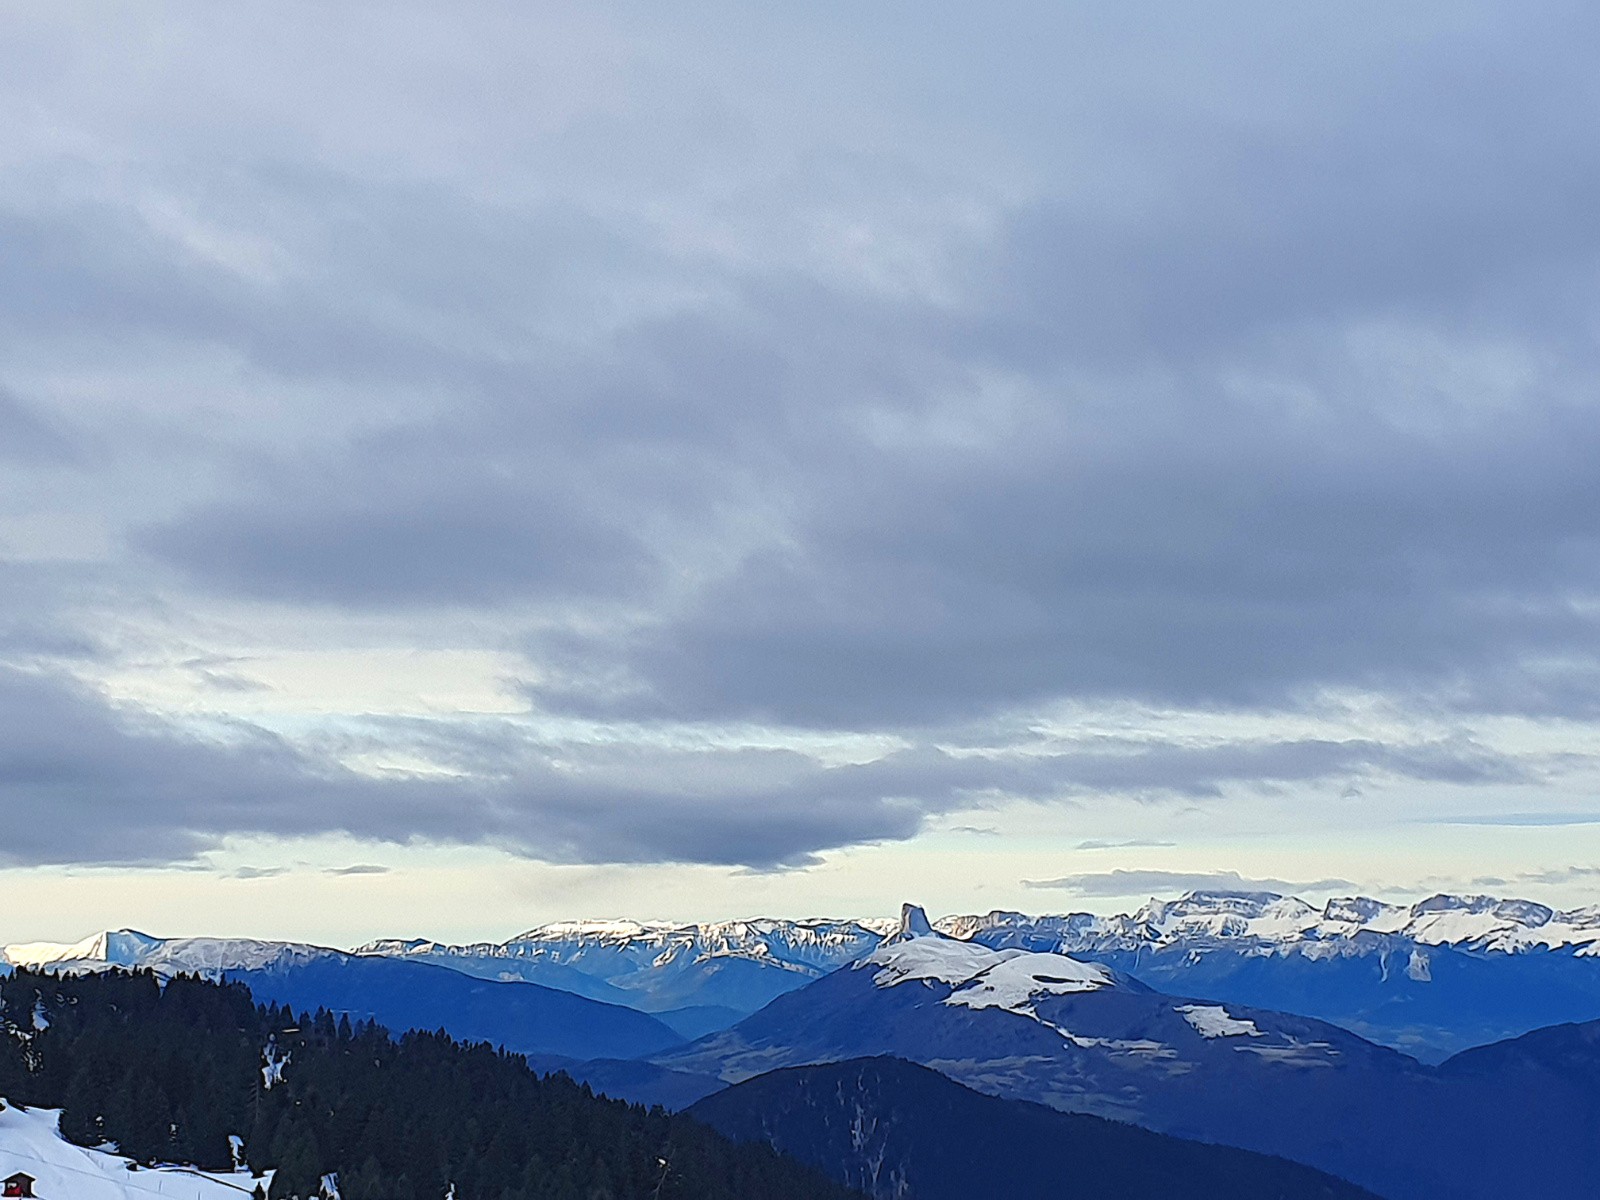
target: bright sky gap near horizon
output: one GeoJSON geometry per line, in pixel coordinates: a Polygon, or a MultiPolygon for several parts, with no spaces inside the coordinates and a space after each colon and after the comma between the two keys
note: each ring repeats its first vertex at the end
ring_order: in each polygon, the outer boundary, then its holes
{"type": "Polygon", "coordinates": [[[1600,902],[1600,121],[1600,12],[1577,3],[1205,4],[1141,13],[1081,4],[753,6],[689,3],[23,4],[0,0],[0,725],[0,942],[76,938],[105,927],[353,943],[384,935],[499,940],[546,919],[891,914],[908,897],[941,911],[1114,909],[1202,885],[1405,898],[1488,890],[1567,907],[1600,902]]]}

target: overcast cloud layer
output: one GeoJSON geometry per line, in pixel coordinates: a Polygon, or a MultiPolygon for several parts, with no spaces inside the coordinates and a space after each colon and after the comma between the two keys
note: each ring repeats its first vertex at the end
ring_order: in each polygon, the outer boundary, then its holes
{"type": "MultiPolygon", "coordinates": [[[[840,847],[913,838],[947,815],[1026,800],[1070,816],[1104,797],[1219,806],[1242,794],[1358,800],[1370,786],[1415,790],[1413,828],[1511,788],[1548,787],[1555,819],[1591,805],[1592,723],[1600,713],[1600,159],[1596,13],[1581,4],[1203,5],[1164,15],[1058,4],[813,6],[776,14],[718,5],[466,4],[0,5],[0,644],[0,853],[8,864],[189,861],[235,834],[486,845],[547,861],[803,866],[840,847]],[[337,680],[269,706],[266,660],[399,649],[492,658],[501,711],[440,699],[381,713],[337,680]]],[[[1122,868],[1035,884],[1091,895],[1127,881],[1122,868]]]]}

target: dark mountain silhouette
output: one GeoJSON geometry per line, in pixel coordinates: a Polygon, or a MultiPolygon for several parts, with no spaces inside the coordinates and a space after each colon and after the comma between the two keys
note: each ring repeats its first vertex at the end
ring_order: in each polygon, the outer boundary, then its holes
{"type": "Polygon", "coordinates": [[[764,1142],[879,1200],[970,1200],[980,1196],[1015,1200],[1099,1197],[1137,1200],[1373,1200],[1373,1192],[1284,1159],[1170,1137],[1133,1126],[981,1094],[926,1068],[895,1058],[879,1057],[768,1072],[696,1103],[687,1113],[738,1140],[764,1142]]]}

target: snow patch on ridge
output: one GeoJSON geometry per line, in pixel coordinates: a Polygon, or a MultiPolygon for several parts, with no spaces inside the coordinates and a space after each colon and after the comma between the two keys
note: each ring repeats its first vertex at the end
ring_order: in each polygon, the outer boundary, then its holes
{"type": "Polygon", "coordinates": [[[1098,964],[1084,963],[1062,955],[1043,953],[1007,952],[949,996],[943,1003],[976,1009],[1002,1008],[1019,1013],[1037,997],[1091,992],[1115,984],[1110,970],[1098,964]]]}
{"type": "Polygon", "coordinates": [[[1178,1052],[1172,1047],[1152,1039],[1119,1039],[1078,1035],[1059,1025],[1035,1016],[1040,1024],[1058,1034],[1069,1043],[1082,1049],[1105,1049],[1117,1053],[1133,1055],[1146,1058],[1175,1059],[1178,1052]]]}
{"type": "Polygon", "coordinates": [[[1231,1017],[1224,1006],[1191,1004],[1174,1008],[1202,1037],[1210,1039],[1242,1036],[1259,1037],[1265,1036],[1252,1020],[1231,1017]]]}

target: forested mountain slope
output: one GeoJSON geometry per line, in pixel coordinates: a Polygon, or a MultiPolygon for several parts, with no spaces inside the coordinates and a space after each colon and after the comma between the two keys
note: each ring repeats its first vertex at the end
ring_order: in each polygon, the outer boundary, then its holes
{"type": "Polygon", "coordinates": [[[895,1058],[879,1057],[774,1071],[734,1086],[696,1103],[689,1113],[733,1137],[770,1144],[881,1200],[968,1200],[975,1197],[1113,1197],[1130,1200],[1374,1200],[1373,1193],[1323,1173],[1280,1158],[1166,1136],[1129,1125],[979,1093],[925,1067],[895,1058]]]}
{"type": "Polygon", "coordinates": [[[230,1134],[243,1137],[243,1153],[252,1169],[277,1168],[272,1196],[312,1196],[324,1175],[336,1174],[342,1200],[431,1200],[453,1190],[457,1200],[643,1200],[837,1200],[850,1194],[764,1147],[738,1146],[689,1119],[602,1099],[561,1076],[539,1077],[520,1057],[482,1045],[464,1045],[440,1034],[410,1033],[394,1040],[381,1028],[320,1015],[307,1021],[280,1007],[257,1007],[245,987],[179,976],[162,984],[151,973],[115,971],[73,976],[18,971],[0,981],[0,1094],[13,1103],[62,1109],[62,1133],[83,1145],[113,1140],[128,1157],[147,1162],[181,1161],[218,1169],[231,1165],[230,1134]]]}

